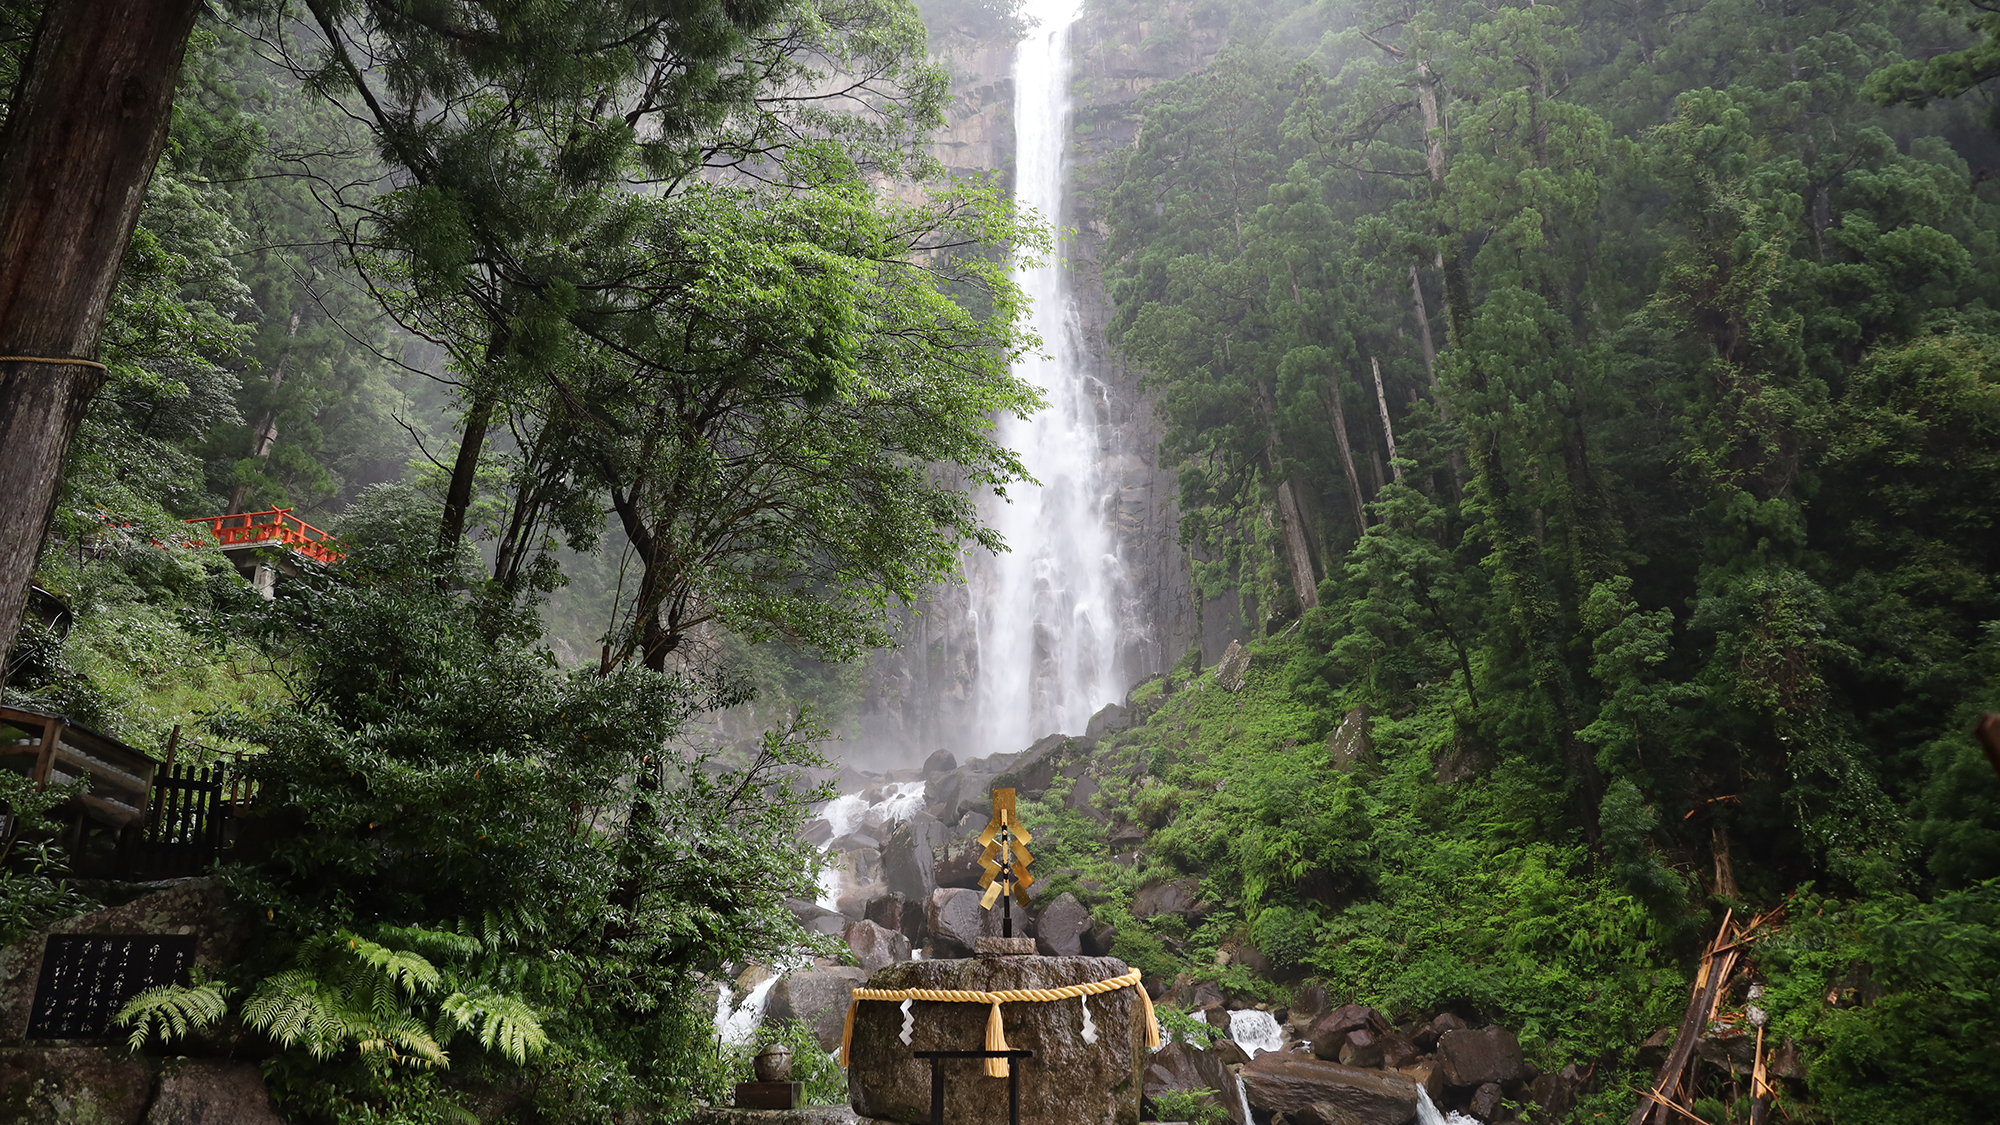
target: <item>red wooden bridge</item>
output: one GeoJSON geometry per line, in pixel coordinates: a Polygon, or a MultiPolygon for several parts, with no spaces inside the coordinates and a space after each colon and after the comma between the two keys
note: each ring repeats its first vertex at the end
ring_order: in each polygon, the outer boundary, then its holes
{"type": "Polygon", "coordinates": [[[291,514],[291,510],[281,508],[260,512],[197,518],[186,522],[193,524],[205,524],[225,550],[259,547],[283,547],[320,562],[331,564],[345,557],[332,536],[291,514]]]}

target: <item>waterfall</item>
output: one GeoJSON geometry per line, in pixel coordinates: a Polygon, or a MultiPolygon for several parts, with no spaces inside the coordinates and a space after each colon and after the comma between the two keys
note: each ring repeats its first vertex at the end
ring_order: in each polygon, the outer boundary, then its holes
{"type": "MultiPolygon", "coordinates": [[[[1000,439],[1019,452],[1038,484],[1010,489],[1011,503],[994,505],[992,521],[1011,547],[973,580],[972,595],[978,644],[977,731],[983,753],[1017,751],[1050,732],[1081,733],[1094,710],[1124,695],[1118,653],[1121,564],[1110,524],[1116,510],[1118,482],[1106,473],[1105,389],[1083,363],[1078,314],[1070,295],[1059,252],[1038,268],[1015,267],[1014,277],[1033,301],[1032,323],[1043,342],[1043,355],[1023,358],[1015,373],[1044,390],[1049,405],[1027,422],[1003,418],[1000,439]]],[[[1068,37],[1078,0],[1028,0],[1025,12],[1039,24],[1016,49],[1014,95],[1016,200],[1046,222],[1060,224],[1063,216],[1065,149],[1070,125],[1068,37]]]]}
{"type": "Polygon", "coordinates": [[[721,987],[715,1024],[715,1036],[725,1046],[746,1046],[752,1042],[757,1025],[761,1022],[768,999],[768,994],[781,978],[782,972],[774,971],[772,975],[755,985],[746,996],[741,1006],[732,1009],[730,1002],[732,991],[726,984],[721,987]]]}
{"type": "Polygon", "coordinates": [[[1281,1027],[1269,1012],[1251,1009],[1237,1009],[1230,1012],[1229,1038],[1254,1058],[1258,1053],[1283,1049],[1284,1037],[1281,1027]]]}

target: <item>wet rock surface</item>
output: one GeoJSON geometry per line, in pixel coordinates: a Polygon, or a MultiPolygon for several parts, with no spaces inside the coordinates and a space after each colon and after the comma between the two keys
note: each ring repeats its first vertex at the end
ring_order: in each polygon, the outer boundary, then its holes
{"type": "Polygon", "coordinates": [[[145,1060],[114,1051],[88,1047],[0,1049],[0,1116],[11,1125],[139,1125],[153,1090],[153,1076],[145,1060]]]}
{"type": "MultiPolygon", "coordinates": [[[[1129,987],[1090,997],[1088,1003],[1097,1038],[1094,1044],[1083,1041],[1082,1000],[1006,1004],[1001,1011],[1008,1046],[1035,1051],[1035,1058],[1019,1064],[1023,1125],[1135,1125],[1139,1118],[1142,1066],[1146,1058],[1136,999],[1129,987]]],[[[911,1045],[900,1040],[903,1018],[897,1003],[863,1002],[857,1011],[848,1079],[852,1108],[863,1117],[906,1125],[920,1125],[930,1119],[930,1068],[912,1055],[918,1050],[975,1050],[983,1047],[990,1007],[978,1003],[914,1002],[911,1045]]],[[[902,963],[871,975],[866,987],[886,989],[926,988],[991,991],[1020,988],[1052,988],[1121,976],[1128,968],[1116,959],[1085,957],[992,957],[902,963]]],[[[977,1060],[946,1060],[946,1120],[956,1125],[1002,1125],[1007,1119],[1007,1080],[985,1077],[977,1060]]]]}
{"type": "Polygon", "coordinates": [[[1295,1125],[1404,1125],[1417,1115],[1417,1082],[1398,1073],[1344,1066],[1294,1052],[1263,1052],[1240,1071],[1251,1107],[1256,1110],[1283,1114],[1295,1125]]]}
{"type": "Polygon", "coordinates": [[[1439,1068],[1448,1085],[1459,1087],[1477,1087],[1488,1083],[1503,1084],[1522,1078],[1523,1056],[1514,1033],[1504,1028],[1495,1026],[1472,1030],[1450,1030],[1441,1035],[1438,1041],[1439,1068]]]}
{"type": "Polygon", "coordinates": [[[168,1065],[161,1074],[157,1090],[143,1120],[144,1125],[286,1125],[283,1119],[272,1109],[261,1069],[253,1063],[218,1060],[190,1060],[168,1065]]]}
{"type": "Polygon", "coordinates": [[[1094,923],[1087,909],[1069,891],[1059,895],[1040,911],[1036,918],[1036,936],[1038,952],[1048,956],[1083,956],[1083,939],[1094,923]]]}
{"type": "Polygon", "coordinates": [[[788,974],[770,991],[765,1018],[776,1020],[795,1019],[809,1026],[824,1049],[831,1051],[839,1049],[847,1007],[853,990],[869,975],[861,969],[841,966],[788,974]]]}

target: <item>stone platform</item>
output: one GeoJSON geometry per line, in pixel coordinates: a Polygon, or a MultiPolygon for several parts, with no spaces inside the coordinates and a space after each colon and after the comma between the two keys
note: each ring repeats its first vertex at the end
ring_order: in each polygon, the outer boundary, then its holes
{"type": "MultiPolygon", "coordinates": [[[[1080,999],[1002,1004],[1003,1028],[1009,1048],[1035,1051],[1033,1058],[1013,1063],[1020,1077],[1021,1125],[1137,1125],[1146,1051],[1143,1022],[1134,989],[1126,987],[1091,996],[1088,1002],[1097,1037],[1094,1045],[1083,1042],[1080,999]]],[[[898,1002],[862,1001],[856,1014],[848,1079],[852,1107],[861,1118],[889,1125],[924,1125],[930,1120],[930,1062],[914,1058],[915,1051],[982,1050],[991,1007],[976,1003],[915,1001],[911,1044],[900,1041],[903,1019],[898,1002]]],[[[984,991],[1060,987],[1124,976],[1129,969],[1115,958],[1006,956],[896,963],[871,975],[865,987],[884,990],[925,989],[984,991]]],[[[986,1077],[979,1060],[944,1060],[945,1120],[954,1125],[1006,1125],[1008,1114],[1008,1079],[986,1077]]]]}
{"type": "Polygon", "coordinates": [[[698,1111],[689,1121],[688,1125],[875,1125],[859,1118],[847,1107],[816,1106],[785,1110],[763,1110],[732,1108],[711,1108],[698,1111]]]}

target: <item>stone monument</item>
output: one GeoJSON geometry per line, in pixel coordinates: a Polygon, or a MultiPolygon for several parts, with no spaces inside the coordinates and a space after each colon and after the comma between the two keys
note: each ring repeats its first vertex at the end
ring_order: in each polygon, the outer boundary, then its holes
{"type": "MultiPolygon", "coordinates": [[[[1143,1066],[1159,1038],[1152,1006],[1137,973],[1113,957],[1036,956],[1032,939],[1011,937],[1011,925],[1003,923],[1003,938],[981,938],[977,957],[896,963],[878,971],[852,993],[840,1059],[847,1068],[851,1107],[863,1121],[894,1125],[922,1125],[940,1119],[953,1125],[1010,1125],[1010,1095],[1018,1098],[1018,1125],[1135,1125],[1139,1121],[1143,1066]],[[939,1053],[976,1056],[929,1059],[939,1053]]],[[[1014,812],[1013,790],[994,790],[993,817],[982,836],[986,907],[998,902],[1010,923],[1012,900],[1028,905],[1029,834],[1014,812]]]]}

